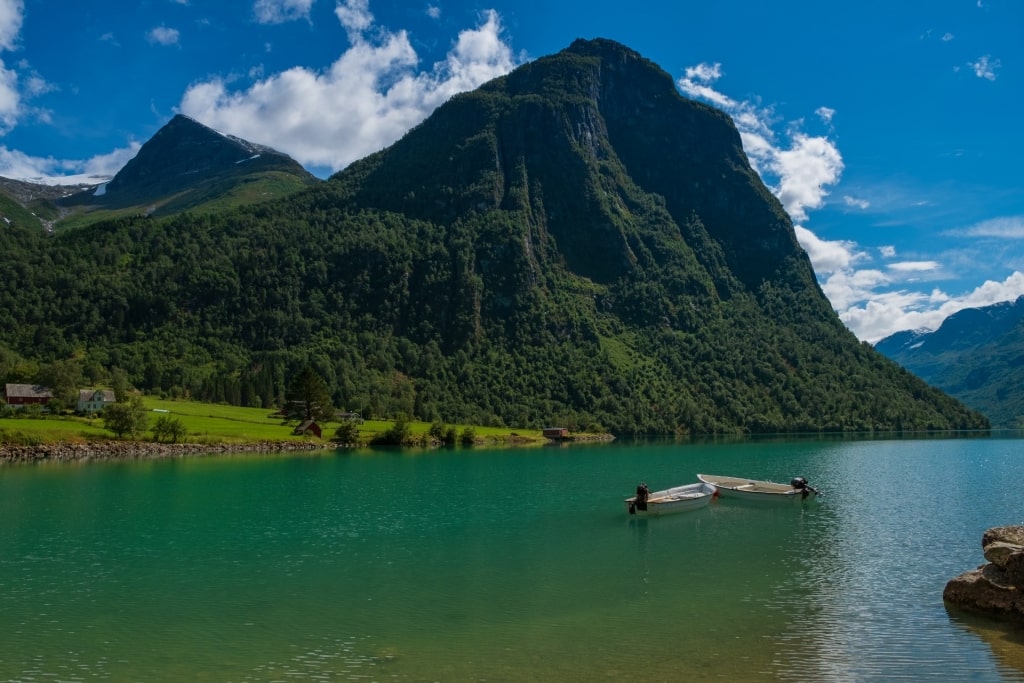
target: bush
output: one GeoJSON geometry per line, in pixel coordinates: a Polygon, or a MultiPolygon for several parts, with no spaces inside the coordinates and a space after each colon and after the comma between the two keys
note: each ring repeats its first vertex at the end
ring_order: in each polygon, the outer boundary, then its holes
{"type": "Polygon", "coordinates": [[[354,422],[349,421],[341,423],[336,430],[332,441],[342,446],[356,446],[360,445],[360,438],[358,425],[354,422]]]}
{"type": "Polygon", "coordinates": [[[404,418],[399,418],[392,427],[379,435],[373,439],[372,443],[378,445],[401,445],[406,442],[410,434],[409,426],[404,418]]]}

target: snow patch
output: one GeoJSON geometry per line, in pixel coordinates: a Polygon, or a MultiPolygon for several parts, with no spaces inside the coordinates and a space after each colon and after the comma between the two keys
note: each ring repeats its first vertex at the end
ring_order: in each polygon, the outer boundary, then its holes
{"type": "Polygon", "coordinates": [[[240,164],[249,161],[254,160],[260,157],[262,155],[258,154],[256,154],[248,158],[240,160],[235,162],[236,164],[240,164]]]}
{"type": "Polygon", "coordinates": [[[93,194],[95,197],[103,196],[106,192],[107,183],[103,183],[98,185],[95,190],[93,194]]]}
{"type": "Polygon", "coordinates": [[[30,183],[52,186],[80,186],[84,185],[93,186],[109,182],[113,176],[106,175],[84,174],[75,174],[77,175],[54,176],[14,177],[6,176],[13,180],[30,183]]]}

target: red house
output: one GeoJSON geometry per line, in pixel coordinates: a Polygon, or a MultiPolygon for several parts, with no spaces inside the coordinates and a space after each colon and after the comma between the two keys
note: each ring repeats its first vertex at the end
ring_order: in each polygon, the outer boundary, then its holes
{"type": "Polygon", "coordinates": [[[7,404],[11,406],[24,406],[33,404],[46,405],[52,398],[52,393],[50,389],[41,385],[23,384],[6,384],[4,390],[4,398],[7,404]]]}
{"type": "Polygon", "coordinates": [[[299,425],[293,432],[294,435],[315,436],[321,439],[321,428],[314,420],[306,420],[299,425]]]}

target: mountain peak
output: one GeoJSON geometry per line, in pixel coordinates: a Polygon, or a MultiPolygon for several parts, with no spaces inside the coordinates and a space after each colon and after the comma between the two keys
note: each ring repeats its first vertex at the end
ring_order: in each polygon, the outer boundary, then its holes
{"type": "Polygon", "coordinates": [[[315,181],[314,177],[288,156],[269,147],[217,131],[186,115],[177,114],[140,148],[137,154],[107,183],[68,198],[65,205],[109,209],[123,209],[137,207],[146,212],[169,213],[193,206],[232,191],[246,178],[250,179],[263,174],[279,172],[292,177],[288,185],[307,185],[315,181]]]}

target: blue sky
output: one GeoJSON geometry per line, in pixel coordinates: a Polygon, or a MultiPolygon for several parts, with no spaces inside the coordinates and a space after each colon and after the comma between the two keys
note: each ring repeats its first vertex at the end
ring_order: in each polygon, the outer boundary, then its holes
{"type": "Polygon", "coordinates": [[[142,0],[132,3],[55,0],[0,0],[0,176],[45,180],[111,176],[175,113],[185,113],[215,128],[284,151],[322,177],[394,141],[454,93],[474,88],[526,61],[564,49],[576,38],[606,37],[624,43],[667,70],[683,94],[720,106],[736,120],[752,163],[787,209],[827,296],[842,319],[862,340],[875,341],[899,329],[933,328],[955,310],[1013,299],[1024,293],[1024,4],[1018,0],[863,0],[691,1],[657,0],[642,3],[443,0],[142,0]]]}

